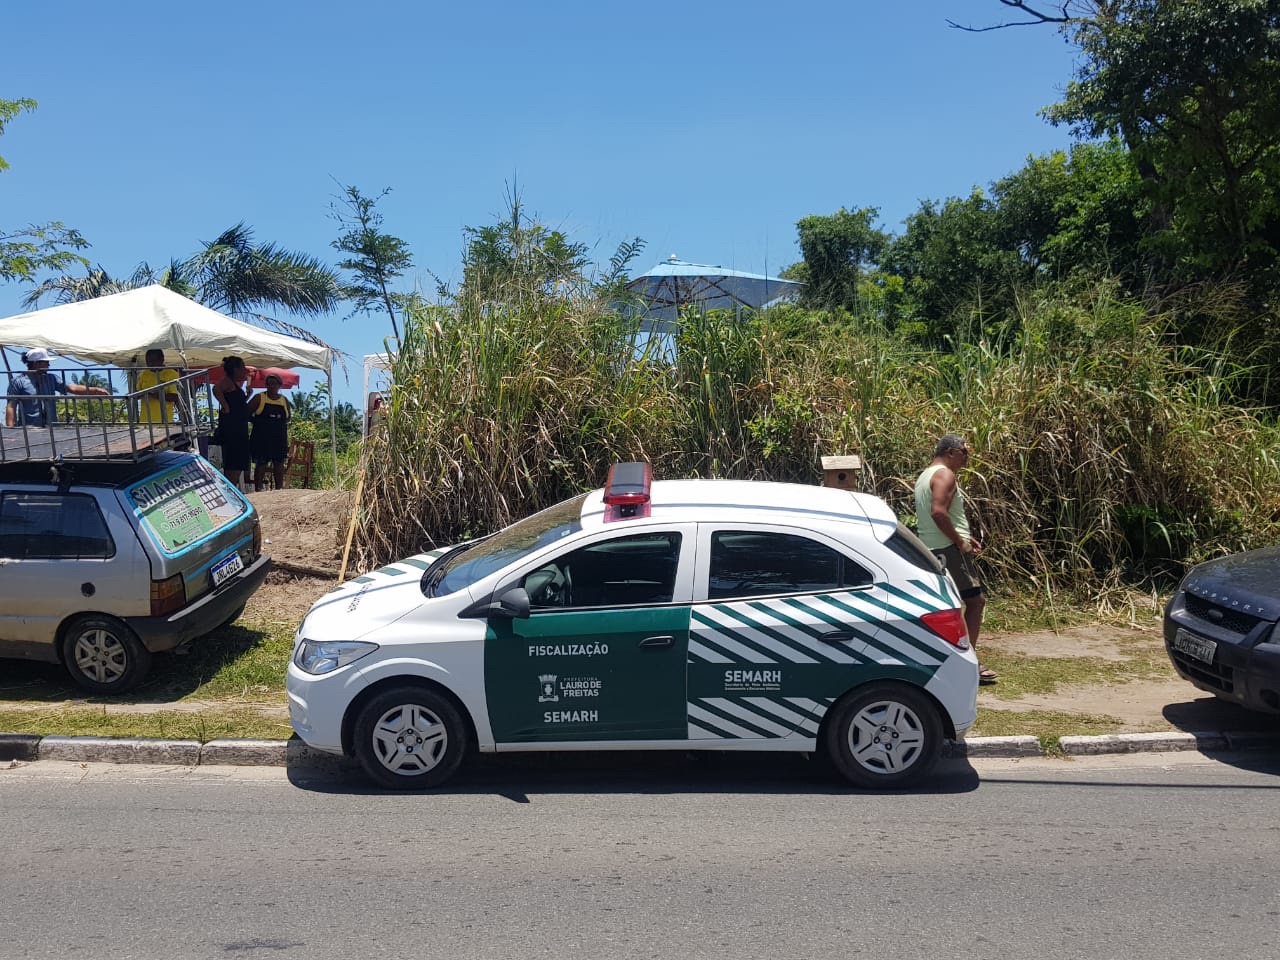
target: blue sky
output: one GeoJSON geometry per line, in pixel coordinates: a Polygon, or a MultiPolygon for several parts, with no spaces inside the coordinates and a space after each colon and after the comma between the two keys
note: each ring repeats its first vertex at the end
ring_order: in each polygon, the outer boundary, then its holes
{"type": "MultiPolygon", "coordinates": [[[[173,4],[139,0],[64,0],[6,6],[0,98],[36,98],[40,109],[11,122],[0,149],[13,168],[0,176],[0,226],[59,219],[80,230],[92,243],[88,258],[123,276],[143,259],[159,267],[243,219],[263,239],[334,262],[330,243],[339,230],[327,211],[340,183],[393,192],[381,201],[385,229],[409,242],[422,288],[458,278],[463,226],[490,224],[503,214],[508,186],[516,182],[529,211],[607,259],[619,242],[640,235],[648,245],[633,269],[638,274],[667,256],[772,274],[799,259],[794,224],[803,216],[872,205],[892,232],[924,200],[963,195],[1020,167],[1027,156],[1068,146],[1069,133],[1044,123],[1036,111],[1060,98],[1076,54],[1051,27],[1027,27],[976,34],[950,29],[946,19],[985,25],[1008,18],[998,0],[744,0],[643,5],[569,1],[464,3],[394,0],[173,4]]],[[[308,323],[320,336],[355,356],[380,350],[387,321],[333,316],[308,323]]],[[[0,317],[20,312],[21,286],[0,285],[0,317]]],[[[349,386],[338,382],[337,397],[359,403],[358,360],[349,386]]]]}

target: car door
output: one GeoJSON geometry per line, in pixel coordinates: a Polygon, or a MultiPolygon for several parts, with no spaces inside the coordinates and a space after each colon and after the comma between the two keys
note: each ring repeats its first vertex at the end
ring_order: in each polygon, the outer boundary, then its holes
{"type": "MultiPolygon", "coordinates": [[[[148,574],[138,566],[139,555],[131,529],[117,511],[105,510],[92,492],[10,488],[0,491],[0,624],[0,640],[6,641],[17,654],[46,659],[52,653],[58,627],[68,616],[88,610],[127,616],[147,612],[149,603],[148,574]]],[[[110,508],[110,491],[104,493],[110,508]]]]}
{"type": "Polygon", "coordinates": [[[755,740],[763,743],[797,736],[814,737],[827,707],[851,687],[876,675],[874,644],[884,613],[873,599],[873,583],[884,575],[867,561],[823,534],[796,528],[757,524],[702,524],[699,529],[699,561],[691,619],[688,674],[689,739],[694,740],[755,740]]]}
{"type": "Polygon", "coordinates": [[[490,720],[496,743],[685,739],[685,675],[696,524],[603,533],[525,569],[498,591],[521,585],[530,593],[531,615],[523,619],[491,619],[485,645],[485,686],[490,720]]]}

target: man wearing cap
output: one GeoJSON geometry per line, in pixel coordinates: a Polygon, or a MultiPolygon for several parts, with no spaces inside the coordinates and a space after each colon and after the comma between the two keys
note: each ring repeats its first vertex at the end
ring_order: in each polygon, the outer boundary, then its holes
{"type": "Polygon", "coordinates": [[[57,422],[54,393],[67,394],[109,396],[109,391],[103,388],[74,383],[68,384],[60,377],[49,372],[50,353],[43,348],[35,348],[22,355],[29,372],[12,374],[9,380],[5,418],[5,426],[47,427],[57,422]]]}
{"type": "MultiPolygon", "coordinates": [[[[976,650],[985,602],[983,585],[974,558],[982,552],[981,543],[971,535],[963,493],[957,482],[957,472],[969,463],[971,449],[964,438],[954,433],[939,438],[932,462],[919,476],[914,489],[917,517],[917,533],[924,543],[946,567],[956,584],[963,604],[963,614],[970,640],[976,650]]],[[[999,677],[994,671],[979,666],[980,683],[994,683],[999,677]]]]}

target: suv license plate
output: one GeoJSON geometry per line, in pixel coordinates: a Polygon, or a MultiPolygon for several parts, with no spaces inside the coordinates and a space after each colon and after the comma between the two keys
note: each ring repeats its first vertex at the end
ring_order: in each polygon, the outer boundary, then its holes
{"type": "Polygon", "coordinates": [[[228,579],[244,569],[243,561],[237,553],[234,553],[213,566],[210,571],[211,580],[214,587],[218,586],[228,579]]]}
{"type": "Polygon", "coordinates": [[[1212,663],[1216,652],[1216,642],[1205,638],[1198,637],[1183,629],[1178,627],[1173,638],[1172,647],[1192,657],[1205,663],[1212,663]]]}

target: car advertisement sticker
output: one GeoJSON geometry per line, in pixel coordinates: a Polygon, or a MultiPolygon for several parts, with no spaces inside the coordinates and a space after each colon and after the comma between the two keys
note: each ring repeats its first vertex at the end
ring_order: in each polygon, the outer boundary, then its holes
{"type": "Polygon", "coordinates": [[[201,460],[192,459],[179,466],[151,476],[129,488],[127,493],[139,517],[159,546],[170,556],[179,554],[243,515],[245,508],[239,498],[229,492],[219,476],[201,460]]]}

